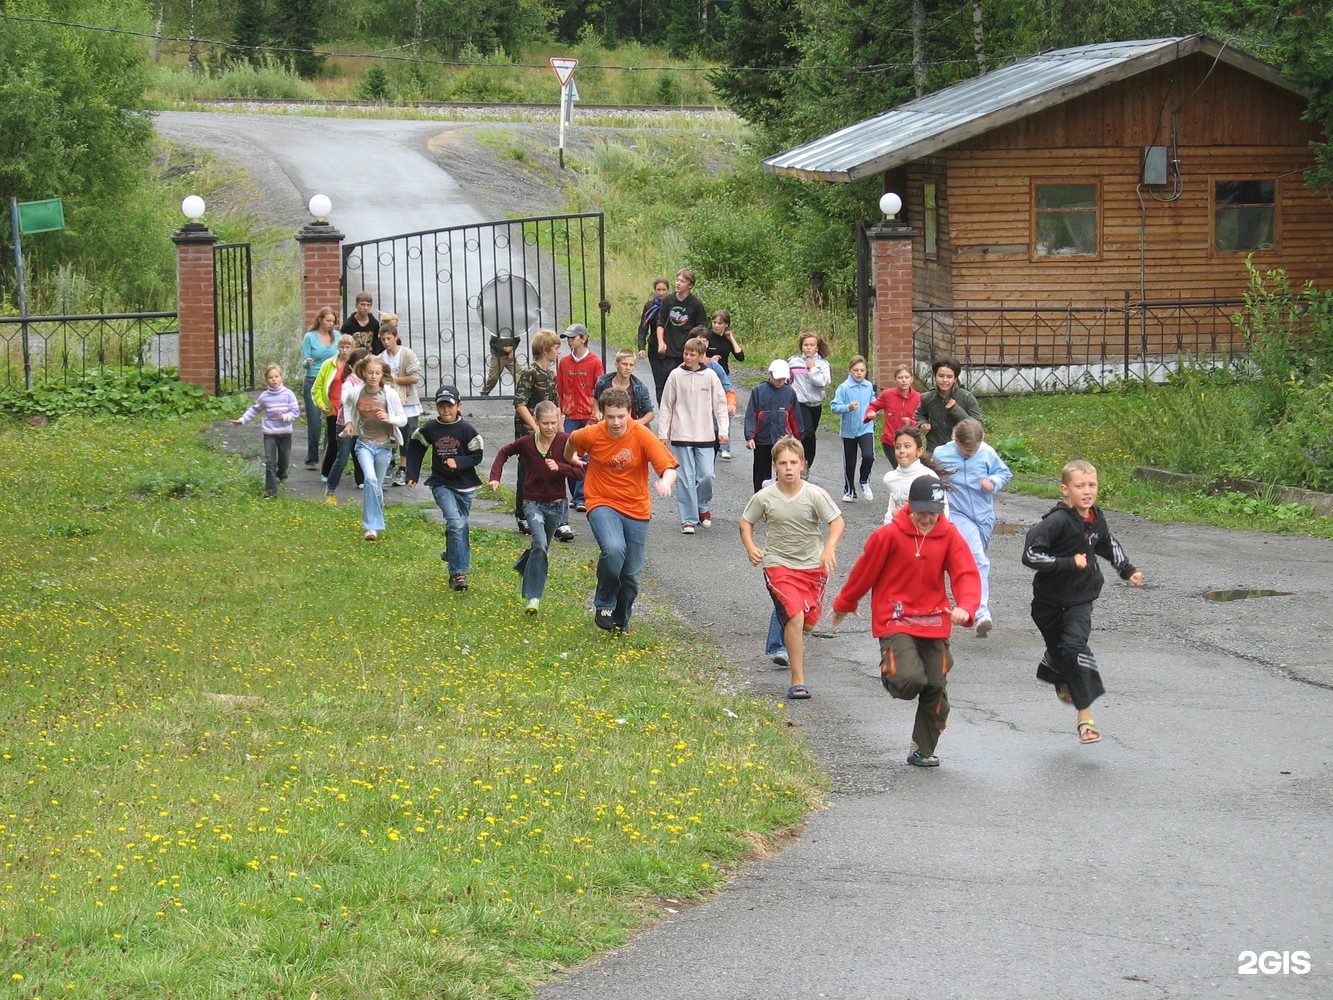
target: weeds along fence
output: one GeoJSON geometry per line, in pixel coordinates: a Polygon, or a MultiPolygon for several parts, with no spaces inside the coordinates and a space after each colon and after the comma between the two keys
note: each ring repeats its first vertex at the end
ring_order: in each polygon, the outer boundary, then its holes
{"type": "Polygon", "coordinates": [[[962,382],[973,392],[989,395],[1054,393],[1102,387],[1121,381],[1163,381],[1182,367],[1230,367],[1247,354],[1246,342],[1231,318],[1246,305],[1242,298],[1211,298],[1052,306],[1042,305],[971,308],[914,308],[914,355],[918,365],[946,355],[958,359],[963,368],[962,382]]]}
{"type": "Polygon", "coordinates": [[[0,316],[0,390],[31,387],[35,382],[48,384],[79,380],[90,370],[107,366],[136,367],[170,367],[178,364],[178,327],[176,311],[47,316],[0,316]]]}

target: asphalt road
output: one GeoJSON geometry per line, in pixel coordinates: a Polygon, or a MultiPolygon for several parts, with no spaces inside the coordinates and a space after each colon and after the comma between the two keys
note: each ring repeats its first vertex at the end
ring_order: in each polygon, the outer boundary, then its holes
{"type": "MultiPolygon", "coordinates": [[[[877,678],[877,646],[863,617],[820,627],[809,644],[807,676],[814,698],[788,708],[832,776],[835,792],[786,852],[754,863],[716,897],[666,918],[626,946],[541,991],[542,1000],[711,1000],[790,997],[1028,1000],[1039,998],[1333,998],[1333,918],[1329,845],[1333,840],[1333,625],[1333,542],[1148,522],[1111,514],[1110,523],[1150,586],[1140,591],[1109,583],[1096,611],[1093,641],[1109,692],[1095,707],[1104,738],[1094,746],[1077,745],[1073,713],[1033,678],[1041,642],[1027,615],[1031,575],[1019,562],[1022,532],[1050,502],[1000,495],[1000,518],[1020,533],[996,534],[991,547],[994,631],[988,640],[958,634],[950,690],[953,714],[939,747],[942,767],[925,771],[905,765],[912,708],[887,698],[877,678]],[[1287,595],[1215,604],[1202,595],[1220,589],[1285,591],[1287,595]]],[[[656,499],[644,610],[679,615],[718,641],[741,677],[761,696],[781,698],[789,677],[761,655],[769,604],[735,532],[749,488],[749,456],[741,451],[721,472],[713,528],[681,537],[674,501],[656,499]]],[[[423,218],[417,207],[407,228],[389,218],[400,193],[437,185],[442,203],[459,194],[434,164],[397,157],[414,168],[388,179],[379,156],[353,175],[347,155],[439,124],[329,119],[280,119],[268,136],[236,135],[231,148],[265,186],[288,187],[299,226],[307,197],[321,190],[335,202],[331,220],[353,239],[472,220],[423,218]],[[378,201],[368,221],[347,213],[354,202],[373,193],[378,201]]],[[[884,508],[877,502],[849,504],[837,587],[884,508]]],[[[489,442],[507,441],[512,414],[501,401],[468,404],[489,442]]],[[[840,495],[839,446],[827,420],[813,479],[840,495]]],[[[164,113],[159,126],[177,138],[206,135],[198,124],[164,113]]],[[[319,486],[295,470],[292,487],[315,494],[319,486]]],[[[226,133],[236,116],[220,116],[207,134],[226,133]]],[[[478,523],[508,521],[479,504],[478,523]]]]}
{"type": "Polygon", "coordinates": [[[229,113],[163,111],[154,116],[157,132],[176,143],[206,147],[223,159],[244,164],[267,201],[260,211],[267,221],[296,228],[311,220],[306,207],[312,195],[322,193],[330,198],[333,208],[327,220],[345,234],[349,243],[393,235],[486,221],[455,179],[441,169],[428,157],[427,143],[445,129],[441,122],[229,113]]]}
{"type": "MultiPolygon", "coordinates": [[[[806,654],[812,700],[789,705],[834,781],[835,794],[789,850],[754,864],[713,900],[668,917],[633,942],[540,993],[542,1000],[672,998],[747,1000],[777,996],[851,998],[1237,997],[1310,998],[1333,996],[1333,903],[1329,899],[1333,804],[1330,781],[1333,722],[1333,542],[1155,523],[1112,513],[1109,522],[1151,587],[1140,591],[1109,581],[1096,610],[1093,642],[1109,692],[1095,707],[1105,737],[1093,747],[1076,743],[1073,712],[1033,677],[1042,644],[1028,616],[1031,574],[1019,562],[1023,534],[996,534],[991,546],[994,631],[987,640],[956,634],[950,727],[940,741],[941,768],[926,771],[905,765],[913,707],[888,698],[878,680],[878,650],[864,617],[819,626],[806,654]],[[1237,973],[1246,951],[1307,952],[1310,973],[1237,973]],[[1218,603],[1202,596],[1215,589],[1287,590],[1287,596],[1218,603]]],[[[656,500],[648,567],[658,604],[713,635],[757,693],[781,699],[789,676],[761,655],[768,608],[758,571],[748,566],[735,529],[750,483],[748,454],[721,468],[713,528],[681,537],[674,501],[656,500]]],[[[884,511],[880,501],[843,504],[847,521],[838,586],[884,511]]],[[[1051,506],[1050,501],[1000,495],[1000,521],[1021,530],[1051,506]]],[[[814,479],[841,496],[838,441],[829,436],[815,462],[814,479]]]]}

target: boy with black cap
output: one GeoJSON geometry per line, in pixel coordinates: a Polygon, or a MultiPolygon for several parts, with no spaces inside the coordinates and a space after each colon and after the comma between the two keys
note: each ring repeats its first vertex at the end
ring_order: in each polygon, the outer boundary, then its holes
{"type": "Polygon", "coordinates": [[[873,531],[833,606],[835,625],[848,614],[856,614],[860,598],[871,590],[872,632],[881,642],[881,682],[894,698],[918,701],[908,764],[922,767],[939,766],[935,748],[948,719],[947,676],[953,665],[949,639],[952,625],[971,626],[979,605],[981,594],[980,576],[966,540],[942,514],[945,506],[944,486],[930,475],[912,481],[908,501],[891,522],[873,531]],[[956,603],[951,606],[945,588],[946,574],[956,603]]]}
{"type": "Polygon", "coordinates": [[[437,418],[421,424],[411,439],[406,450],[408,487],[416,486],[426,450],[431,452],[431,473],[426,483],[444,516],[446,531],[446,549],[440,556],[447,562],[451,589],[458,591],[467,590],[470,559],[469,517],[474,494],[482,485],[476,470],[482,459],[483,443],[481,435],[470,423],[461,418],[460,398],[456,386],[443,386],[436,393],[437,418]]]}

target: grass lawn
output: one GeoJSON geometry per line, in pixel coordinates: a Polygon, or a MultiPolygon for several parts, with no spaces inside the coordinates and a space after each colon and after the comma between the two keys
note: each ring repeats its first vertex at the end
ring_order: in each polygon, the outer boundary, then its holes
{"type": "Polygon", "coordinates": [[[616,943],[663,906],[717,889],[729,868],[818,803],[824,788],[816,763],[777,705],[748,698],[714,651],[667,618],[620,639],[593,629],[585,607],[593,576],[585,553],[559,552],[540,619],[523,619],[512,563],[522,548],[512,533],[474,531],[472,588],[461,596],[445,588],[441,530],[412,508],[391,508],[387,536],[375,546],[361,542],[353,509],[292,500],[263,501],[254,474],[212,451],[196,420],[157,424],[69,420],[41,428],[0,428],[0,463],[15,484],[0,496],[6,530],[0,541],[0,681],[7,696],[0,720],[0,845],[0,998],[453,998],[529,996],[535,983],[616,943]]]}

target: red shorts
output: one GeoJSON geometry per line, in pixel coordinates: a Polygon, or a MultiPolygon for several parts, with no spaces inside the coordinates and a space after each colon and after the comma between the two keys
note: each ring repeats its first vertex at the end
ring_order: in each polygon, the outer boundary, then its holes
{"type": "Polygon", "coordinates": [[[783,567],[769,567],[764,570],[765,581],[782,625],[799,613],[804,613],[803,630],[808,631],[815,626],[822,614],[828,575],[823,569],[794,569],[783,567]]]}

